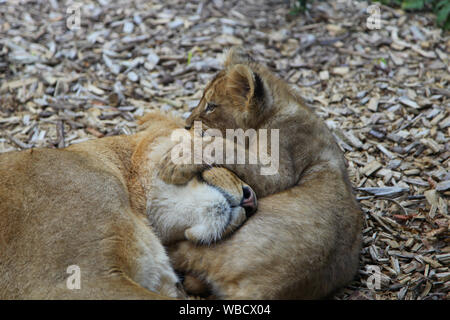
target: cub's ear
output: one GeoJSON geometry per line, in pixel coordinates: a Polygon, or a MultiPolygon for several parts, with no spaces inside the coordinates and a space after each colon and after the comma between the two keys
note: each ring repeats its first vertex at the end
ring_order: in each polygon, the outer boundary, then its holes
{"type": "Polygon", "coordinates": [[[237,102],[238,105],[242,105],[246,107],[257,100],[262,101],[264,97],[264,86],[262,80],[259,75],[251,70],[248,66],[241,64],[237,64],[230,68],[227,73],[226,78],[226,91],[228,95],[237,102]]]}
{"type": "Polygon", "coordinates": [[[237,64],[246,64],[255,60],[241,47],[232,47],[225,55],[224,65],[226,69],[227,68],[237,64]]]}

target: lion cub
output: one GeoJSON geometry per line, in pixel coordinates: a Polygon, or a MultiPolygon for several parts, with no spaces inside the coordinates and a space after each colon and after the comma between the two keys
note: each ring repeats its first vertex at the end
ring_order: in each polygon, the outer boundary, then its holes
{"type": "MultiPolygon", "coordinates": [[[[353,195],[347,173],[343,155],[328,128],[303,102],[301,98],[293,88],[262,65],[254,61],[240,49],[231,49],[226,57],[225,66],[207,86],[199,103],[187,120],[186,129],[194,128],[197,120],[201,122],[203,137],[207,138],[209,129],[219,130],[223,136],[230,129],[279,131],[278,145],[270,144],[269,152],[279,149],[279,170],[270,175],[260,174],[265,162],[253,164],[219,163],[232,171],[254,188],[259,198],[258,212],[227,240],[210,247],[200,247],[184,242],[173,247],[170,255],[174,262],[175,268],[208,282],[214,297],[232,299],[274,299],[297,298],[311,299],[323,297],[349,282],[355,274],[358,266],[361,243],[362,213],[353,195]]],[[[182,183],[205,168],[205,164],[183,165],[161,162],[161,177],[167,182],[182,183]]],[[[252,148],[252,139],[248,140],[246,157],[252,148]]]]}
{"type": "MultiPolygon", "coordinates": [[[[317,169],[325,165],[339,171],[346,172],[343,155],[323,121],[314,114],[304,103],[302,99],[293,88],[262,65],[254,61],[239,48],[232,48],[226,57],[225,69],[217,74],[213,80],[208,84],[198,105],[186,121],[186,129],[193,129],[196,121],[202,126],[203,136],[210,129],[220,130],[225,138],[228,129],[257,130],[265,129],[269,134],[274,128],[280,136],[276,145],[279,161],[278,170],[272,174],[260,174],[265,165],[259,161],[255,164],[248,163],[250,150],[259,150],[258,139],[249,139],[249,145],[245,145],[246,151],[246,164],[230,163],[219,163],[238,174],[238,176],[254,188],[260,198],[286,189],[295,185],[305,173],[305,170],[317,169]]],[[[191,165],[179,165],[164,160],[161,164],[162,168],[160,172],[161,178],[168,183],[184,184],[209,164],[191,165]]],[[[274,145],[267,146],[269,154],[274,145]]],[[[238,143],[234,143],[235,148],[239,147],[238,143]]]]}

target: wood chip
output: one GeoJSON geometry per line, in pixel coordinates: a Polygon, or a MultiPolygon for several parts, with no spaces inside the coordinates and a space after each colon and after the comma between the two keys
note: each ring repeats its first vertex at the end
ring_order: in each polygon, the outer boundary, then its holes
{"type": "Polygon", "coordinates": [[[379,100],[377,97],[374,97],[370,99],[368,105],[368,109],[374,112],[376,112],[378,110],[378,106],[379,100]]]}
{"type": "Polygon", "coordinates": [[[364,175],[369,176],[373,174],[375,172],[383,166],[377,161],[375,160],[365,166],[361,171],[364,175]]]}
{"type": "Polygon", "coordinates": [[[416,109],[420,109],[420,106],[414,101],[413,101],[407,97],[403,96],[399,98],[399,102],[409,107],[416,109]]]}
{"type": "Polygon", "coordinates": [[[391,196],[400,194],[408,191],[410,189],[408,188],[407,188],[395,186],[396,187],[374,187],[358,188],[358,190],[364,191],[377,196],[391,196]]]}
{"type": "Polygon", "coordinates": [[[450,180],[446,180],[448,181],[443,181],[438,183],[436,186],[436,190],[439,191],[446,191],[450,189],[450,180]]]}

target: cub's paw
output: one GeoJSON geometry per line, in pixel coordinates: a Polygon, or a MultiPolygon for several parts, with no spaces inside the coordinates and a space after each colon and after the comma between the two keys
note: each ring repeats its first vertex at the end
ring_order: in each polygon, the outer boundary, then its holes
{"type": "Polygon", "coordinates": [[[198,277],[194,276],[195,275],[185,274],[183,282],[183,286],[187,295],[197,297],[205,298],[209,298],[210,295],[211,297],[211,290],[206,282],[204,281],[198,277]]]}
{"type": "Polygon", "coordinates": [[[187,183],[203,171],[205,166],[201,164],[193,164],[178,163],[171,159],[171,154],[169,151],[162,159],[159,164],[159,178],[168,184],[182,185],[187,183]]]}

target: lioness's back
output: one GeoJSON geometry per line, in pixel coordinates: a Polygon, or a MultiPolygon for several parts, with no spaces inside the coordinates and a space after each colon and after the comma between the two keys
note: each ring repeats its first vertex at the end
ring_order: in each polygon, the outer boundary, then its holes
{"type": "Polygon", "coordinates": [[[120,182],[114,176],[99,168],[84,156],[67,150],[41,149],[28,150],[0,155],[0,275],[1,298],[33,297],[33,291],[39,288],[64,285],[67,275],[66,268],[72,264],[79,265],[81,269],[89,270],[89,266],[83,266],[84,261],[98,265],[100,270],[108,265],[106,257],[89,250],[89,244],[97,243],[98,252],[107,252],[115,236],[110,218],[115,222],[121,219],[120,208],[127,203],[127,196],[120,182]],[[58,266],[61,270],[55,270],[53,266],[58,266]],[[50,282],[45,284],[41,281],[50,282]]]}

